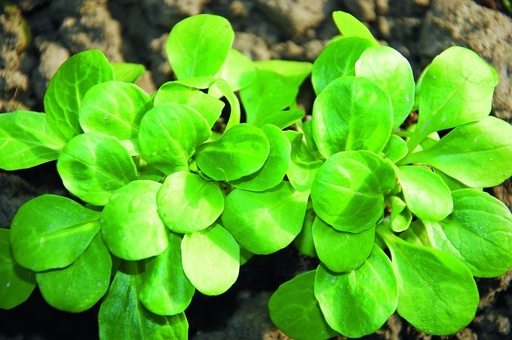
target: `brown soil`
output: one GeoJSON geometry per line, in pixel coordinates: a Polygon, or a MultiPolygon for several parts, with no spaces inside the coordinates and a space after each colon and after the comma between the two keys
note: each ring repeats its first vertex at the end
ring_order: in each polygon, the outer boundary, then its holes
{"type": "MultiPolygon", "coordinates": [[[[493,114],[512,123],[512,91],[510,71],[512,67],[512,20],[504,11],[500,1],[384,0],[329,1],[325,0],[190,0],[184,1],[162,0],[13,0],[0,2],[0,112],[26,109],[42,111],[42,100],[48,81],[62,62],[75,53],[90,48],[100,48],[110,60],[144,63],[149,70],[138,82],[149,94],[172,76],[163,51],[163,45],[172,26],[184,17],[200,13],[215,13],[229,18],[236,32],[235,47],[255,60],[274,58],[313,61],[336,31],[329,14],[335,10],[346,10],[366,23],[377,38],[397,49],[409,59],[417,76],[433,57],[451,45],[468,46],[497,68],[501,81],[495,93],[493,114]]],[[[269,320],[266,304],[271,293],[281,283],[315,264],[310,260],[297,255],[291,247],[271,256],[255,258],[242,268],[240,279],[230,291],[221,297],[210,298],[198,295],[187,312],[191,328],[190,339],[289,339],[274,328],[269,320]]],[[[47,306],[36,291],[28,302],[10,311],[0,310],[0,339],[97,339],[97,306],[88,312],[75,315],[59,312],[47,306]]],[[[501,278],[478,280],[481,297],[480,308],[474,322],[450,339],[502,339],[511,337],[512,303],[511,272],[501,278]]],[[[55,172],[54,163],[29,170],[10,173],[0,172],[0,227],[8,226],[17,207],[28,199],[44,192],[65,193],[55,172]]],[[[394,314],[382,329],[367,339],[435,339],[417,331],[398,316],[394,314]]],[[[493,193],[511,208],[512,204],[512,185],[510,179],[501,186],[491,189],[493,193]]],[[[305,86],[300,99],[305,108],[310,107],[313,97],[309,86],[305,86]]]]}

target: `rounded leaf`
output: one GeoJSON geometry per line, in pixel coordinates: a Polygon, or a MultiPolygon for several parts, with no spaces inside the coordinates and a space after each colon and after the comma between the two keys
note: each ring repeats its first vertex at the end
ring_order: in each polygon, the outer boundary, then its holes
{"type": "Polygon", "coordinates": [[[119,258],[130,261],[139,260],[160,254],[168,247],[168,231],[159,217],[157,212],[156,195],[162,184],[152,181],[141,180],[131,182],[114,193],[106,205],[101,216],[101,229],[103,237],[110,251],[119,258]]]}
{"type": "Polygon", "coordinates": [[[167,177],[158,192],[157,197],[158,214],[166,226],[171,230],[177,233],[187,233],[204,229],[211,225],[219,217],[223,210],[224,206],[224,197],[220,189],[215,183],[207,181],[200,176],[189,172],[180,171],[172,174],[167,177]]]}
{"type": "Polygon", "coordinates": [[[190,233],[185,235],[182,241],[182,255],[183,269],[185,273],[197,290],[206,295],[218,295],[223,293],[229,289],[234,283],[238,277],[240,265],[240,248],[238,244],[228,231],[218,224],[214,224],[213,226],[204,230],[190,233]]]}

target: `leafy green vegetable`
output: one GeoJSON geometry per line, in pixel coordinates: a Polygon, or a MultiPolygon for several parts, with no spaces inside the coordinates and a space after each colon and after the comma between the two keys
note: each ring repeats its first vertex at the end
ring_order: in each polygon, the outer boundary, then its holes
{"type": "Polygon", "coordinates": [[[111,63],[114,73],[114,79],[120,81],[130,83],[134,83],[146,70],[144,65],[140,64],[131,63],[127,63],[121,62],[123,63],[111,63]]]}
{"type": "Polygon", "coordinates": [[[379,44],[366,26],[352,15],[348,13],[340,11],[335,11],[332,15],[334,22],[339,30],[343,36],[348,37],[354,36],[363,38],[369,41],[375,46],[379,46],[379,44]]]}

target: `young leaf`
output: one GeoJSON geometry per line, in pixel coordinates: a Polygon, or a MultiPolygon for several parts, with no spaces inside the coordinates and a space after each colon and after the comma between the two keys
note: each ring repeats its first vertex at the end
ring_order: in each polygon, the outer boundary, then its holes
{"type": "Polygon", "coordinates": [[[396,50],[388,46],[380,46],[376,47],[371,47],[367,49],[362,53],[355,66],[355,75],[368,78],[374,81],[384,90],[389,94],[393,108],[393,129],[398,128],[408,116],[411,111],[414,104],[415,84],[413,73],[409,62],[396,50]]]}
{"type": "Polygon", "coordinates": [[[357,268],[363,264],[372,251],[375,238],[375,227],[372,227],[362,232],[356,234],[352,233],[338,231],[317,217],[314,222],[312,230],[315,247],[318,257],[327,268],[334,272],[348,272],[357,268]]]}
{"type": "Polygon", "coordinates": [[[453,213],[445,219],[436,223],[424,222],[430,240],[433,246],[453,255],[468,267],[475,277],[497,277],[506,273],[512,266],[512,226],[512,217],[508,208],[501,202],[487,193],[470,189],[462,189],[453,192],[454,208],[453,213]]]}
{"type": "Polygon", "coordinates": [[[111,63],[114,73],[114,80],[121,81],[129,83],[134,83],[146,70],[144,64],[128,63],[111,63]]]}
{"type": "Polygon", "coordinates": [[[138,295],[139,285],[136,270],[132,270],[131,266],[137,266],[136,262],[135,263],[125,264],[117,271],[109,290],[101,305],[98,316],[99,332],[100,339],[145,339],[149,337],[157,339],[186,339],[188,334],[188,321],[183,313],[171,316],[162,316],[151,313],[145,308],[138,299],[138,295]]]}
{"type": "Polygon", "coordinates": [[[320,264],[316,271],[314,292],[327,323],[335,330],[348,337],[361,337],[377,331],[395,311],[397,307],[398,296],[397,283],[389,258],[376,244],[368,259],[358,268],[349,272],[341,273],[333,273],[320,264]]]}
{"type": "Polygon", "coordinates": [[[212,182],[208,182],[200,176],[189,172],[180,171],[167,176],[163,184],[157,194],[157,200],[158,214],[166,226],[171,230],[177,233],[188,233],[204,229],[211,225],[219,217],[223,210],[224,206],[224,197],[219,187],[212,182]]]}
{"type": "Polygon", "coordinates": [[[318,257],[317,254],[314,243],[312,230],[313,228],[313,224],[316,218],[314,211],[310,206],[308,206],[306,212],[301,231],[295,239],[294,242],[295,247],[303,254],[310,257],[318,257]]]}
{"type": "Polygon", "coordinates": [[[284,132],[290,141],[292,146],[290,162],[287,171],[287,175],[288,179],[295,189],[302,192],[310,190],[317,171],[323,163],[320,159],[316,158],[311,152],[305,142],[305,138],[303,138],[303,134],[292,130],[288,130],[284,132]]]}
{"type": "Polygon", "coordinates": [[[425,163],[430,165],[470,187],[479,188],[497,186],[512,175],[512,126],[503,120],[490,116],[475,122],[462,125],[452,130],[433,146],[425,150],[411,154],[400,163],[425,163]]]}
{"type": "Polygon", "coordinates": [[[170,103],[167,103],[156,106],[145,114],[141,121],[139,136],[139,142],[142,153],[146,161],[151,165],[166,174],[168,174],[178,171],[187,171],[190,157],[195,153],[196,148],[210,137],[211,133],[208,122],[194,109],[187,105],[170,103]]]}
{"type": "Polygon", "coordinates": [[[114,79],[114,75],[112,67],[103,53],[98,50],[87,50],[73,56],[63,63],[49,82],[48,87],[44,96],[44,108],[47,115],[48,123],[61,138],[66,141],[70,139],[74,136],[82,132],[79,123],[79,118],[78,114],[83,98],[88,90],[93,86],[100,83],[114,79]]]}
{"type": "Polygon", "coordinates": [[[319,217],[339,231],[344,231],[354,233],[359,233],[368,229],[376,224],[383,214],[384,204],[383,194],[395,187],[395,175],[394,170],[390,163],[372,152],[366,151],[344,151],[331,156],[318,170],[311,189],[311,197],[315,211],[319,217]]]}
{"type": "Polygon", "coordinates": [[[99,206],[105,205],[113,192],[136,178],[137,174],[135,165],[129,153],[116,138],[102,134],[90,132],[76,136],[67,143],[60,155],[57,162],[57,169],[65,187],[74,195],[88,203],[99,206]]]}
{"type": "Polygon", "coordinates": [[[233,236],[242,247],[255,254],[269,254],[288,246],[300,232],[304,218],[309,194],[296,191],[288,182],[283,181],[279,186],[264,192],[251,192],[238,189],[233,190],[226,198],[225,209],[222,215],[222,222],[224,226],[233,236]]]}
{"type": "Polygon", "coordinates": [[[270,147],[270,152],[262,168],[256,172],[248,176],[246,176],[234,181],[230,181],[229,184],[236,188],[252,191],[264,191],[274,187],[282,182],[287,170],[290,161],[291,145],[289,141],[281,129],[273,125],[267,124],[261,128],[268,140],[270,147]]]}
{"type": "Polygon", "coordinates": [[[485,117],[490,113],[494,89],[498,82],[498,76],[496,71],[473,51],[459,46],[454,46],[449,48],[436,57],[424,72],[419,93],[419,119],[418,124],[409,143],[409,149],[414,150],[415,146],[420,143],[429,133],[455,127],[466,123],[476,121],[485,117]]]}
{"type": "Polygon", "coordinates": [[[214,76],[221,68],[227,57],[234,39],[234,32],[228,20],[220,16],[205,14],[201,14],[184,19],[176,24],[170,32],[165,48],[171,66],[174,73],[178,79],[201,76],[214,76]]]}
{"type": "Polygon", "coordinates": [[[391,228],[394,232],[400,232],[404,231],[408,228],[412,221],[412,213],[408,208],[405,202],[400,198],[396,196],[390,196],[389,199],[391,213],[389,217],[389,220],[391,228]]]}
{"type": "Polygon", "coordinates": [[[343,76],[355,76],[355,66],[356,62],[364,51],[372,45],[370,41],[366,39],[358,37],[348,37],[329,43],[314,62],[312,70],[312,82],[315,93],[319,95],[327,85],[336,79],[343,76]]]}
{"type": "Polygon", "coordinates": [[[112,265],[111,256],[99,233],[97,233],[95,237],[87,248],[74,263],[67,267],[36,273],[36,277],[37,283],[42,295],[48,304],[60,310],[74,313],[84,311],[92,307],[106,293],[110,283],[112,265]]]}
{"type": "Polygon", "coordinates": [[[215,82],[209,89],[209,93],[212,92],[218,92],[225,97],[228,102],[230,107],[229,116],[228,122],[226,124],[225,131],[229,130],[233,126],[240,124],[241,118],[241,111],[240,102],[235,94],[227,82],[220,78],[217,78],[215,82]]]}
{"type": "Polygon", "coordinates": [[[110,251],[119,258],[130,261],[143,259],[161,254],[168,247],[168,233],[157,212],[156,195],[162,184],[151,181],[143,181],[139,180],[131,182],[115,192],[110,198],[101,215],[101,229],[103,237],[110,251]]]}
{"type": "Polygon", "coordinates": [[[386,145],[382,151],[386,158],[390,159],[394,163],[396,163],[405,157],[408,153],[407,144],[404,139],[394,134],[392,134],[386,145]]]}
{"type": "Polygon", "coordinates": [[[282,129],[286,128],[301,120],[305,116],[305,111],[300,109],[289,109],[272,112],[268,112],[264,115],[261,115],[258,120],[254,125],[260,127],[262,127],[268,124],[274,125],[282,129]]]}
{"type": "Polygon", "coordinates": [[[60,196],[45,194],[30,200],[20,207],[13,219],[11,226],[11,243],[13,255],[17,263],[26,268],[35,271],[42,271],[50,269],[66,267],[72,263],[83,253],[99,230],[99,213],[84,207],[78,203],[68,198],[60,196]]]}
{"type": "Polygon", "coordinates": [[[223,293],[231,287],[238,277],[240,265],[240,247],[228,231],[218,224],[215,224],[205,230],[193,232],[185,235],[181,243],[183,268],[185,273],[197,290],[206,295],[218,295],[223,293]]]}
{"type": "Polygon", "coordinates": [[[246,111],[247,119],[247,123],[252,125],[259,126],[265,125],[260,121],[264,118],[266,123],[274,123],[268,121],[267,114],[280,111],[288,107],[294,102],[299,90],[299,87],[311,71],[312,66],[310,63],[279,60],[269,60],[265,61],[254,62],[257,68],[257,77],[250,85],[240,90],[241,101],[246,111]]]}
{"type": "Polygon", "coordinates": [[[19,305],[28,299],[36,285],[35,277],[33,272],[22,267],[14,260],[11,250],[10,239],[10,230],[6,229],[0,229],[0,309],[11,309],[19,305]]]}
{"type": "Polygon", "coordinates": [[[197,89],[188,87],[177,82],[167,82],[161,86],[155,95],[153,100],[155,106],[167,103],[171,103],[188,105],[195,109],[199,113],[208,121],[210,127],[212,127],[220,116],[224,107],[224,103],[220,100],[213,97],[197,89]]]}
{"type": "Polygon", "coordinates": [[[452,255],[436,249],[410,244],[389,233],[384,233],[384,241],[391,251],[393,269],[398,282],[398,313],[415,327],[429,334],[438,335],[454,334],[473,320],[478,306],[479,298],[477,286],[469,269],[452,255]]]}
{"type": "Polygon", "coordinates": [[[314,139],[320,153],[326,158],[338,152],[348,150],[369,150],[377,153],[382,151],[390,138],[393,124],[393,108],[388,94],[377,85],[374,81],[360,77],[346,76],[337,79],[330,83],[315,100],[313,107],[312,126],[314,139]]]}
{"type": "Polygon", "coordinates": [[[0,147],[2,151],[0,155],[0,168],[8,171],[28,168],[57,159],[58,156],[65,144],[61,138],[51,129],[46,120],[45,114],[31,111],[17,111],[13,112],[0,114],[0,147]]]}
{"type": "Polygon", "coordinates": [[[352,15],[346,12],[340,11],[334,11],[332,15],[334,22],[341,33],[345,37],[351,37],[351,36],[363,38],[371,42],[372,46],[379,46],[378,42],[373,36],[369,30],[365,25],[352,15]]]}
{"type": "Polygon", "coordinates": [[[183,312],[189,305],[195,292],[194,286],[190,282],[183,271],[181,253],[181,246],[182,238],[173,233],[169,233],[169,246],[163,253],[155,257],[149,258],[145,264],[145,271],[142,273],[140,290],[138,292],[139,299],[148,310],[159,315],[175,315],[183,312]]]}
{"type": "Polygon", "coordinates": [[[408,209],[418,217],[424,221],[440,221],[447,217],[453,210],[453,203],[450,189],[440,176],[425,167],[413,166],[403,166],[398,168],[397,174],[408,209]]]}
{"type": "Polygon", "coordinates": [[[316,340],[329,339],[336,336],[337,333],[327,324],[314,294],[315,271],[310,271],[296,276],[289,281],[281,285],[271,297],[268,303],[271,321],[288,336],[293,338],[307,340],[316,340]]]}
{"type": "Polygon", "coordinates": [[[196,157],[197,164],[201,171],[214,180],[223,181],[233,181],[252,174],[261,169],[268,157],[270,149],[269,141],[261,129],[247,124],[240,124],[234,126],[230,129],[218,140],[201,145],[197,150],[196,157]]]}
{"type": "Polygon", "coordinates": [[[121,140],[135,139],[138,134],[140,121],[143,115],[153,106],[150,97],[136,85],[130,83],[118,81],[109,81],[91,87],[84,97],[79,112],[79,120],[81,128],[86,132],[100,132],[117,138],[121,140]]]}
{"type": "Polygon", "coordinates": [[[215,77],[223,79],[228,83],[232,91],[237,91],[248,86],[253,82],[257,75],[255,64],[253,61],[240,52],[232,48],[231,47],[225,61],[215,77]]]}

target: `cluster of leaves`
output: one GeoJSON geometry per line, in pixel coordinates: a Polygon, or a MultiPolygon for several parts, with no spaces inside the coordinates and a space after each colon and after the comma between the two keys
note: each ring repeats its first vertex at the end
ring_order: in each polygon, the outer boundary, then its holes
{"type": "Polygon", "coordinates": [[[512,268],[512,219],[508,208],[481,189],[497,185],[512,175],[512,125],[490,116],[493,91],[498,81],[496,71],[470,50],[454,46],[436,57],[415,84],[409,63],[393,48],[380,46],[364,26],[347,13],[334,12],[334,19],[343,35],[334,39],[313,64],[280,60],[253,62],[231,47],[235,34],[224,17],[200,15],[185,19],[172,29],[165,49],[177,80],[165,83],[150,97],[133,83],[145,69],[137,64],[110,64],[100,51],[90,50],[71,57],[52,78],[44,98],[45,113],[20,111],[0,115],[0,168],[7,170],[23,169],[56,159],[58,173],[74,199],[52,195],[39,196],[21,207],[8,230],[0,230],[0,308],[10,309],[26,300],[37,284],[48,304],[68,312],[84,311],[102,299],[99,317],[101,338],[144,338],[147,334],[169,338],[187,338],[186,310],[196,290],[207,295],[221,295],[236,281],[240,266],[254,254],[271,254],[294,242],[300,251],[321,260],[318,268],[285,282],[268,301],[272,320],[289,336],[300,339],[326,339],[338,333],[354,338],[375,332],[395,310],[417,328],[431,334],[452,334],[474,319],[479,296],[473,277],[496,277],[512,268]],[[316,96],[310,120],[294,102],[301,84],[310,72],[316,96]],[[403,126],[412,111],[419,114],[416,123],[403,126]],[[221,132],[216,128],[221,116],[229,118],[221,132]]]}
{"type": "Polygon", "coordinates": [[[0,168],[7,170],[27,168],[55,159],[58,172],[73,199],[54,195],[42,195],[24,204],[14,217],[10,230],[0,228],[0,307],[9,309],[25,301],[37,284],[45,300],[54,307],[69,312],[85,311],[103,298],[99,314],[100,337],[105,338],[143,338],[147,334],[169,338],[186,338],[188,326],[184,313],[196,290],[207,295],[217,295],[226,291],[237,279],[240,267],[253,253],[268,254],[289,245],[301,229],[308,196],[284,180],[291,154],[291,142],[282,129],[300,120],[305,114],[294,104],[300,85],[311,72],[311,63],[278,60],[254,62],[232,48],[234,32],[226,18],[210,15],[199,15],[179,22],[171,31],[165,49],[177,80],[165,83],[151,97],[133,83],[144,71],[144,66],[132,64],[111,64],[100,51],[92,50],[77,54],[64,63],[51,80],[44,98],[44,112],[17,111],[0,115],[0,168]],[[223,113],[229,118],[221,132],[215,125],[223,113]],[[241,122],[242,104],[247,122],[241,122]]]}

